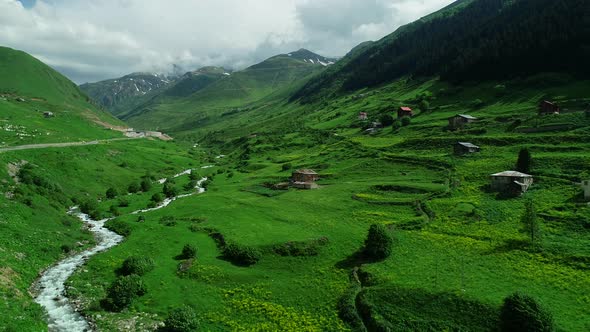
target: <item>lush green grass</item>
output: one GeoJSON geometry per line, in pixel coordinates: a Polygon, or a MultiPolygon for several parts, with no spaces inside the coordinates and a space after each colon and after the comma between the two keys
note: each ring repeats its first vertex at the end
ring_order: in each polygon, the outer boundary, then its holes
{"type": "Polygon", "coordinates": [[[549,95],[570,106],[570,111],[582,110],[585,82],[573,83],[559,90],[552,87],[533,89],[519,82],[505,82],[506,91],[496,92],[497,82],[460,89],[435,80],[423,82],[403,81],[372,91],[364,91],[365,97],[346,96],[313,106],[277,105],[272,117],[255,107],[242,113],[237,113],[187,136],[213,148],[203,159],[203,164],[215,163],[219,171],[207,193],[174,202],[169,208],[146,215],[146,224],[138,224],[133,217],[120,217],[134,229],[124,244],[88,263],[90,273],[78,273],[71,282],[79,290],[93,277],[105,281],[75,294],[90,301],[87,314],[109,317],[98,322],[107,330],[137,310],[157,313],[160,321],[169,308],[185,303],[196,307],[206,329],[276,329],[284,316],[299,329],[338,330],[344,326],[336,316],[336,303],[349,286],[350,257],[360,248],[370,223],[393,224],[395,240],[394,255],[382,262],[365,265],[363,269],[372,274],[377,285],[364,285],[362,294],[371,294],[370,308],[394,325],[400,314],[423,320],[434,327],[449,326],[486,330],[490,325],[486,315],[495,316],[504,297],[519,289],[535,297],[552,309],[559,330],[585,330],[588,326],[587,272],[590,208],[579,203],[580,189],[572,183],[590,175],[585,151],[590,147],[583,142],[588,119],[583,113],[569,113],[554,117],[537,117],[535,108],[539,98],[549,95]],[[513,168],[519,149],[526,146],[533,152],[535,185],[525,196],[533,199],[541,220],[543,237],[541,247],[533,250],[520,230],[519,218],[523,210],[523,198],[503,199],[486,190],[490,174],[513,168]],[[115,276],[114,270],[127,256],[144,252],[155,259],[158,267],[145,278],[152,292],[137,301],[130,312],[115,315],[103,312],[96,303],[104,296],[104,289],[115,276]],[[356,119],[359,110],[367,110],[373,119],[403,103],[414,106],[416,96],[433,94],[430,111],[419,112],[410,125],[396,132],[387,127],[375,136],[362,135],[356,119]],[[222,259],[220,250],[205,231],[221,232],[225,239],[262,250],[261,262],[249,267],[237,267],[222,259]],[[287,162],[292,169],[303,167],[315,168],[322,175],[321,189],[313,191],[288,190],[275,193],[262,184],[284,182],[291,172],[281,170],[287,162]],[[310,241],[324,237],[330,241],[313,257],[281,257],[268,248],[290,241],[310,241]],[[176,274],[179,262],[173,259],[187,242],[200,248],[189,278],[176,274]],[[462,112],[480,117],[481,121],[455,133],[445,130],[448,117],[462,112]],[[482,146],[481,154],[454,158],[452,144],[458,140],[468,140],[482,146]],[[556,123],[574,123],[578,129],[533,133],[518,132],[518,127],[537,127],[556,123]],[[433,305],[431,314],[424,315],[419,298],[447,301],[444,294],[454,294],[450,304],[433,305]],[[462,309],[469,303],[477,303],[487,314],[462,320],[462,309]],[[159,219],[170,215],[179,221],[174,227],[161,226],[159,219]],[[221,125],[226,126],[215,134],[200,135],[221,125]],[[396,298],[400,286],[405,296],[396,298]],[[217,154],[226,154],[226,158],[214,159],[217,154]],[[516,128],[511,125],[518,119],[522,120],[516,128]],[[256,118],[262,121],[247,125],[256,118]]]}
{"type": "MultiPolygon", "coordinates": [[[[590,254],[590,208],[580,200],[581,190],[574,183],[590,177],[588,131],[590,120],[584,112],[589,82],[548,75],[521,80],[453,86],[438,80],[403,80],[372,90],[365,90],[305,105],[284,102],[292,86],[259,94],[237,94],[224,101],[224,95],[169,104],[163,99],[150,121],[175,128],[182,141],[175,143],[142,140],[83,147],[0,153],[1,164],[25,160],[37,166],[33,170],[51,181],[56,198],[49,198],[53,192],[21,184],[23,195],[10,199],[1,196],[3,228],[3,258],[2,288],[7,312],[0,324],[17,328],[41,328],[41,311],[25,293],[39,270],[61,257],[61,245],[90,240],[75,221],[44,223],[46,219],[60,221],[73,198],[102,199],[99,208],[105,216],[112,205],[118,206],[123,198],[104,199],[107,187],[123,190],[149,173],[158,179],[195,167],[201,176],[214,176],[206,193],[177,200],[167,208],[144,214],[145,223],[126,213],[148,206],[151,196],[163,189],[156,183],[148,192],[124,197],[130,205],[119,207],[119,221],[132,230],[122,244],[90,260],[70,281],[70,294],[83,302],[85,314],[92,316],[103,330],[120,330],[133,319],[150,326],[164,320],[167,311],[185,304],[195,307],[205,330],[344,330],[349,327],[338,317],[337,303],[350,287],[350,276],[370,224],[390,225],[395,241],[392,255],[384,261],[364,264],[361,270],[372,275],[371,283],[363,282],[358,303],[367,305],[371,320],[379,318],[397,326],[457,327],[469,330],[488,329],[504,297],[518,290],[537,298],[551,310],[560,331],[584,331],[590,327],[588,265],[590,254]],[[129,311],[106,313],[99,304],[122,262],[134,254],[153,258],[156,268],[143,277],[149,293],[135,301],[129,311]],[[520,148],[527,146],[533,155],[535,184],[522,198],[505,199],[487,190],[490,174],[513,168],[520,148]],[[431,107],[418,112],[409,125],[394,131],[390,126],[372,136],[363,134],[364,124],[357,121],[358,112],[367,111],[372,121],[404,104],[416,108],[422,99],[427,99],[431,107]],[[261,253],[260,261],[246,268],[229,263],[212,233],[220,233],[226,241],[253,248],[261,253]],[[267,187],[287,180],[295,168],[312,168],[320,173],[319,190],[274,191],[267,187]],[[519,224],[525,198],[532,198],[539,216],[543,238],[537,248],[531,247],[519,224]],[[557,116],[537,117],[535,108],[540,99],[556,100],[573,112],[557,116]],[[455,132],[447,130],[447,118],[459,113],[476,115],[481,120],[455,132]],[[483,147],[479,154],[462,157],[452,156],[452,144],[458,141],[470,141],[483,147]],[[287,256],[276,249],[291,246],[318,246],[307,256],[287,256]],[[191,263],[177,258],[186,243],[198,247],[197,258],[191,263]],[[195,105],[204,106],[198,114],[193,112],[195,105]],[[465,306],[478,307],[476,315],[465,306]],[[547,131],[551,125],[568,125],[547,131]]],[[[14,182],[3,172],[2,192],[16,191],[14,182]]],[[[176,178],[176,186],[181,189],[189,180],[187,176],[176,178]]],[[[11,102],[12,107],[27,107],[11,102]]]]}

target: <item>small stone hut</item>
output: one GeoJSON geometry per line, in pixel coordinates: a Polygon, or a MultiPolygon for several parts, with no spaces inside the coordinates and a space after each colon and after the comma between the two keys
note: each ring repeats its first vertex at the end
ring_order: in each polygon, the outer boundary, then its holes
{"type": "Polygon", "coordinates": [[[464,155],[472,153],[480,152],[480,147],[468,142],[457,142],[454,146],[454,154],[457,155],[464,155]]]}
{"type": "Polygon", "coordinates": [[[314,189],[319,188],[315,181],[319,180],[319,175],[314,171],[310,169],[299,169],[292,173],[291,181],[291,185],[296,188],[303,189],[314,189]]]}
{"type": "Polygon", "coordinates": [[[47,111],[43,113],[43,116],[46,118],[50,118],[54,117],[54,113],[52,112],[47,111]]]}
{"type": "Polygon", "coordinates": [[[498,192],[518,195],[523,193],[527,191],[533,182],[533,176],[528,174],[523,173],[516,171],[506,171],[501,173],[491,174],[491,189],[498,192]]]}
{"type": "Polygon", "coordinates": [[[552,102],[546,100],[541,102],[539,106],[539,110],[538,114],[540,115],[559,114],[560,114],[561,110],[560,110],[559,106],[552,102]]]}
{"type": "Polygon", "coordinates": [[[448,119],[449,125],[448,124],[449,129],[454,130],[463,128],[466,124],[471,123],[478,120],[477,118],[470,115],[462,114],[458,114],[458,115],[451,117],[448,119]]]}

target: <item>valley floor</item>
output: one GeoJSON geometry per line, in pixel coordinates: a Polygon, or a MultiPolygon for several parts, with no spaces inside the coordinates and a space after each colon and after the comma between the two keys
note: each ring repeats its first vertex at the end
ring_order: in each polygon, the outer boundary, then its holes
{"type": "MultiPolygon", "coordinates": [[[[41,328],[43,314],[24,294],[39,270],[64,256],[60,247],[82,241],[89,245],[90,237],[64,216],[63,206],[76,197],[93,200],[95,212],[106,216],[119,215],[111,226],[126,237],[122,244],[88,261],[68,282],[68,293],[101,330],[146,330],[164,321],[170,310],[187,304],[196,310],[202,330],[263,331],[331,331],[368,329],[489,331],[496,328],[502,299],[518,290],[534,297],[552,312],[558,331],[585,331],[590,329],[590,231],[590,209],[577,182],[590,177],[590,146],[587,142],[590,116],[575,108],[586,100],[587,82],[545,90],[570,105],[572,112],[542,118],[535,111],[540,92],[526,88],[499,98],[494,87],[474,87],[451,93],[438,82],[422,82],[414,86],[393,85],[359,98],[350,95],[319,106],[284,106],[275,120],[248,124],[253,119],[263,118],[267,109],[251,109],[248,119],[227,120],[225,131],[209,132],[192,142],[190,133],[176,143],[138,140],[68,148],[21,151],[0,154],[0,162],[15,165],[23,159],[36,166],[33,174],[60,185],[48,185],[40,180],[21,188],[7,175],[1,191],[14,193],[15,198],[0,197],[3,241],[0,249],[12,255],[0,257],[0,263],[11,268],[3,272],[4,308],[10,315],[0,319],[7,326],[41,328]],[[124,261],[131,256],[146,257],[154,261],[154,268],[140,277],[148,291],[120,312],[107,311],[102,304],[124,261]],[[415,98],[427,90],[438,91],[429,110],[417,113],[408,125],[393,129],[389,126],[371,135],[363,134],[362,123],[355,122],[360,108],[372,112],[389,109],[392,103],[417,103],[415,98]],[[172,176],[188,168],[195,169],[199,176],[212,178],[205,194],[173,202],[167,209],[135,214],[128,213],[150,206],[153,196],[166,187],[156,179],[172,176]],[[489,191],[490,174],[513,169],[521,148],[528,148],[533,157],[534,184],[524,196],[508,198],[489,191]],[[371,224],[383,224],[394,238],[392,255],[381,262],[368,261],[358,254],[371,224]],[[277,184],[287,181],[293,169],[312,168],[320,174],[319,190],[277,190],[277,184]],[[532,200],[537,213],[542,237],[532,246],[520,220],[527,200],[532,200]],[[248,266],[236,264],[223,249],[230,243],[259,253],[259,261],[248,266]],[[481,120],[455,132],[447,130],[447,118],[460,113],[474,114],[481,120]],[[480,153],[455,157],[452,146],[458,141],[469,141],[482,147],[480,153]],[[128,184],[150,178],[150,188],[135,195],[127,195],[128,184]],[[180,256],[187,243],[197,248],[196,258],[186,259],[180,256]],[[279,131],[293,119],[304,116],[304,124],[279,131]],[[62,203],[45,198],[50,191],[64,196],[62,203]],[[104,192],[111,187],[117,188],[118,196],[109,199],[104,192]]],[[[174,179],[177,191],[193,185],[185,174],[174,179]]]]}

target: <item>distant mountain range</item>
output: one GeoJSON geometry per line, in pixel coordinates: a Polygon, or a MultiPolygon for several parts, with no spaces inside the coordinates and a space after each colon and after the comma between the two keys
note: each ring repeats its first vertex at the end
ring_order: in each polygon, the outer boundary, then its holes
{"type": "MultiPolygon", "coordinates": [[[[175,74],[168,75],[152,73],[134,73],[119,78],[106,80],[94,83],[87,83],[80,85],[81,89],[100,105],[119,116],[129,111],[157,95],[172,97],[186,97],[205,88],[218,80],[231,76],[233,71],[220,67],[210,67],[201,68],[195,71],[187,72],[183,75],[175,74]]],[[[292,67],[303,66],[323,68],[334,64],[338,59],[322,56],[305,49],[300,50],[286,54],[277,55],[246,69],[248,71],[264,69],[269,70],[292,67]]]]}

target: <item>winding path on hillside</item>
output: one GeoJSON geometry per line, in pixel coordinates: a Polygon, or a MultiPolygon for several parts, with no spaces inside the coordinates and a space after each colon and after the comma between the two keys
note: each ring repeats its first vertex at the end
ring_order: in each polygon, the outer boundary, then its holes
{"type": "MultiPolygon", "coordinates": [[[[56,332],[79,332],[92,331],[92,326],[74,307],[67,297],[65,284],[71,275],[91,257],[98,253],[103,252],[119,244],[124,238],[106,228],[105,223],[113,218],[101,220],[94,220],[86,214],[80,212],[73,208],[68,213],[77,216],[89,229],[94,235],[97,241],[96,246],[62,260],[43,272],[41,276],[32,287],[38,291],[35,301],[44,307],[48,315],[48,330],[56,332]]],[[[130,214],[144,213],[164,208],[175,200],[204,192],[203,184],[208,178],[203,178],[197,182],[193,192],[169,198],[155,208],[135,211],[130,214]]],[[[192,173],[192,168],[176,175],[174,177],[192,173]]]]}
{"type": "Polygon", "coordinates": [[[91,141],[73,142],[54,143],[34,144],[14,146],[0,148],[0,153],[4,152],[22,150],[53,148],[80,146],[95,145],[108,142],[116,141],[133,140],[139,138],[114,138],[110,139],[96,140],[91,141]]]}

